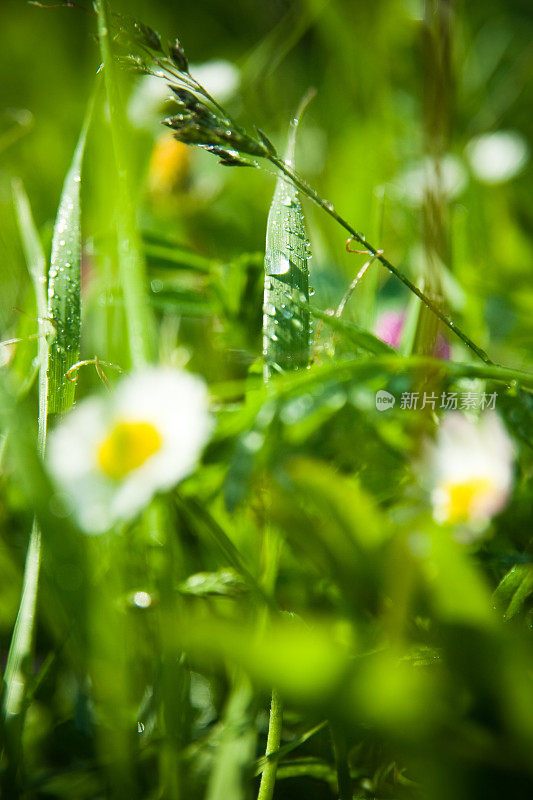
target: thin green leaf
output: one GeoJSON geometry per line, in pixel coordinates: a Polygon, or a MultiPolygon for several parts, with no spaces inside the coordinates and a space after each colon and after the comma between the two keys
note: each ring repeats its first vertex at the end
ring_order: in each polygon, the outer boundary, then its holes
{"type": "Polygon", "coordinates": [[[193,499],[182,497],[176,493],[176,497],[180,507],[190,518],[197,521],[213,542],[224,555],[235,570],[239,572],[252,591],[264,602],[271,605],[272,601],[263,590],[245,564],[241,555],[231,540],[221,527],[203,507],[193,499]]]}
{"type": "Polygon", "coordinates": [[[48,309],[45,289],[46,285],[46,259],[32,215],[28,198],[21,182],[16,180],[13,185],[16,213],[27,265],[33,284],[35,294],[38,319],[38,343],[39,381],[39,431],[38,435],[40,451],[44,454],[44,448],[46,435],[47,401],[48,390],[47,385],[47,371],[49,352],[48,337],[50,333],[50,324],[47,318],[48,309]]]}
{"type": "Polygon", "coordinates": [[[333,330],[343,335],[351,342],[359,348],[375,355],[395,354],[395,350],[380,339],[352,322],[342,320],[336,317],[311,306],[310,309],[311,315],[322,321],[333,330]]]}
{"type": "Polygon", "coordinates": [[[279,748],[275,754],[266,755],[257,760],[257,766],[255,774],[260,775],[267,761],[275,756],[279,761],[292,752],[326,727],[328,723],[327,720],[323,720],[323,721],[314,726],[296,739],[279,748]]]}
{"type": "Polygon", "coordinates": [[[219,732],[216,760],[210,777],[205,800],[244,800],[246,793],[244,778],[255,749],[255,733],[252,722],[254,693],[249,680],[242,671],[238,670],[232,691],[227,702],[219,732]]]}
{"type": "Polygon", "coordinates": [[[335,770],[323,760],[310,757],[299,759],[282,764],[278,767],[277,778],[279,780],[290,778],[297,778],[306,777],[327,782],[335,791],[337,783],[337,775],[335,770]]]}
{"type": "Polygon", "coordinates": [[[79,360],[81,329],[81,232],[80,195],[81,169],[90,111],[83,126],[69,171],[65,180],[54,229],[48,287],[48,313],[56,333],[50,349],[48,372],[49,391],[48,395],[49,413],[60,413],[69,408],[74,401],[75,383],[67,379],[67,373],[71,366],[79,360]]]}
{"type": "MultiPolygon", "coordinates": [[[[38,521],[34,519],[29,541],[24,572],[22,594],[8,654],[4,682],[5,688],[2,698],[2,716],[6,723],[7,733],[11,739],[11,745],[15,751],[19,749],[22,726],[22,716],[28,676],[27,669],[32,649],[41,556],[41,535],[38,521]]],[[[47,308],[45,288],[46,280],[46,260],[32,214],[28,198],[21,182],[17,181],[13,186],[16,214],[28,268],[34,287],[38,317],[39,404],[38,433],[38,447],[40,455],[44,455],[47,424],[47,382],[48,348],[46,318],[47,308]]]]}
{"type": "Polygon", "coordinates": [[[510,620],[516,616],[522,609],[527,599],[533,592],[533,571],[531,565],[515,565],[504,577],[493,594],[493,598],[498,605],[504,607],[503,619],[510,620]]]}

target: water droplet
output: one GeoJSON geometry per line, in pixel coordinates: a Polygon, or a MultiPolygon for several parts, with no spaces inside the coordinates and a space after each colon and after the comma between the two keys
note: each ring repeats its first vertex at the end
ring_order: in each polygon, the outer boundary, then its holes
{"type": "Polygon", "coordinates": [[[148,608],[152,603],[152,598],[150,594],[144,591],[136,591],[133,596],[132,601],[134,605],[140,608],[148,608]]]}
{"type": "Polygon", "coordinates": [[[290,270],[291,263],[288,257],[282,252],[278,250],[270,253],[267,253],[265,257],[265,269],[268,274],[273,275],[278,275],[285,274],[290,270]]]}
{"type": "Polygon", "coordinates": [[[266,315],[271,316],[275,316],[276,312],[276,308],[273,304],[268,302],[264,306],[264,311],[266,315]]]}

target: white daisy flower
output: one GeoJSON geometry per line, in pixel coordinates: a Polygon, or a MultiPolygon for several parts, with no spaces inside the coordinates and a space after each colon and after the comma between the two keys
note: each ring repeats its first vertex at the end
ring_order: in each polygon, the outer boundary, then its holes
{"type": "Polygon", "coordinates": [[[123,379],[111,395],[91,398],[83,401],[50,433],[47,450],[49,468],[60,490],[65,493],[81,528],[88,533],[100,533],[110,529],[115,522],[132,518],[147,505],[157,492],[170,489],[193,470],[212,429],[212,421],[209,414],[207,388],[200,378],[176,369],[151,367],[132,374],[123,379]]]}
{"type": "Polygon", "coordinates": [[[420,206],[426,201],[428,193],[433,195],[443,193],[446,198],[451,201],[460,196],[467,186],[468,180],[468,174],[461,160],[452,154],[446,154],[438,163],[432,158],[427,157],[408,166],[392,184],[393,194],[411,205],[420,206]]]}
{"type": "Polygon", "coordinates": [[[445,415],[438,433],[436,443],[429,448],[429,463],[432,487],[431,496],[434,517],[438,523],[461,524],[474,533],[482,532],[492,517],[506,505],[511,491],[513,479],[513,445],[498,415],[493,412],[485,412],[477,420],[457,412],[445,415]]]}
{"type": "Polygon", "coordinates": [[[476,178],[481,182],[487,184],[499,184],[511,180],[523,170],[529,158],[529,148],[525,139],[517,131],[498,131],[493,133],[481,135],[471,140],[465,149],[472,170],[476,178]]]}

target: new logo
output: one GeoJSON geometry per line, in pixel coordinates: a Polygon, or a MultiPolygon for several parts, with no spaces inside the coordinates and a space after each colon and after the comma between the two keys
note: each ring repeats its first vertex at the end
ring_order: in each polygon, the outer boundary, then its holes
{"type": "Polygon", "coordinates": [[[395,398],[392,394],[385,390],[379,390],[376,394],[376,409],[380,411],[384,411],[388,409],[393,407],[395,403],[395,398]]]}

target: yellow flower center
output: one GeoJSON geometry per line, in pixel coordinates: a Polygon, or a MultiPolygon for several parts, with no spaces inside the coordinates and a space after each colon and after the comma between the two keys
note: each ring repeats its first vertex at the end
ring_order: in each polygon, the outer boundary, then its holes
{"type": "Polygon", "coordinates": [[[121,480],[130,473],[144,464],[146,460],[160,449],[162,441],[160,434],[152,424],[145,422],[118,422],[99,446],[97,456],[100,469],[113,480],[121,480]]]}
{"type": "Polygon", "coordinates": [[[444,486],[447,496],[446,520],[451,523],[465,522],[469,521],[477,505],[490,489],[491,483],[487,478],[473,478],[460,483],[449,483],[444,486]]]}

